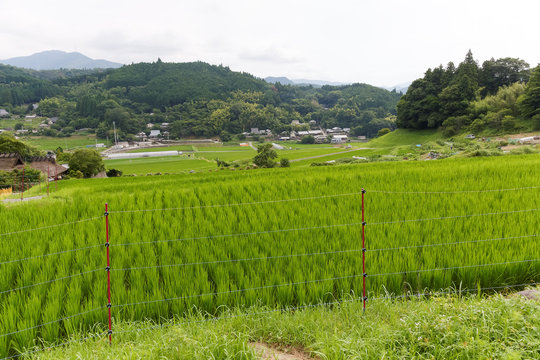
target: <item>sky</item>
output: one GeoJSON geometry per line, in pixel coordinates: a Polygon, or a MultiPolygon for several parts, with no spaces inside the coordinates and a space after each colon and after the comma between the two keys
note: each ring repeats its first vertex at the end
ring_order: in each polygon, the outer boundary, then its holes
{"type": "Polygon", "coordinates": [[[0,0],[0,59],[23,56],[46,50],[78,51],[94,59],[104,59],[125,64],[156,61],[158,57],[167,62],[205,61],[211,64],[229,66],[232,70],[247,72],[259,77],[284,76],[293,79],[323,80],[347,83],[358,82],[381,86],[391,86],[411,81],[422,76],[426,69],[450,62],[460,63],[470,48],[479,64],[490,58],[515,57],[523,59],[533,66],[540,64],[539,28],[540,0],[407,0],[309,0],[144,0],[97,0],[89,1],[65,0],[0,0]]]}

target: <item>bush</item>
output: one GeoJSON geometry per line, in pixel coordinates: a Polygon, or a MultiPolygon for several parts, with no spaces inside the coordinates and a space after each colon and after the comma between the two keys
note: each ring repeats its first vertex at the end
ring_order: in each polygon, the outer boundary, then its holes
{"type": "Polygon", "coordinates": [[[310,135],[305,135],[307,136],[303,136],[300,142],[302,144],[313,144],[315,143],[315,139],[314,137],[310,135]]]}
{"type": "Polygon", "coordinates": [[[515,129],[516,127],[516,122],[514,118],[514,117],[507,115],[502,120],[501,125],[502,123],[502,128],[506,131],[511,131],[515,129]]]}
{"type": "Polygon", "coordinates": [[[253,160],[254,164],[260,167],[267,168],[271,168],[275,166],[273,159],[277,158],[278,156],[276,152],[272,147],[274,145],[270,144],[259,145],[257,150],[257,154],[253,160]]]}
{"type": "Polygon", "coordinates": [[[283,167],[290,167],[290,162],[287,158],[283,158],[281,159],[280,160],[280,166],[283,167]]]}
{"type": "Polygon", "coordinates": [[[112,169],[107,170],[106,173],[107,177],[119,177],[123,175],[123,172],[120,170],[112,168],[112,169]]]}
{"type": "Polygon", "coordinates": [[[388,128],[383,128],[381,129],[377,132],[377,136],[380,137],[385,135],[391,132],[392,131],[388,128]]]}
{"type": "Polygon", "coordinates": [[[80,170],[84,175],[84,177],[89,178],[96,175],[100,172],[104,170],[104,165],[101,156],[97,151],[89,149],[79,149],[74,152],[69,162],[70,170],[75,171],[80,170]]]}

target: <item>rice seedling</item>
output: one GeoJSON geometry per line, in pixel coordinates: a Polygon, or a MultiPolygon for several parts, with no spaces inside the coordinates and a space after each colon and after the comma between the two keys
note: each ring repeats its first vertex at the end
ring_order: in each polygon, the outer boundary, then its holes
{"type": "Polygon", "coordinates": [[[59,190],[39,201],[1,207],[0,230],[0,355],[6,356],[33,345],[40,339],[55,341],[82,331],[105,330],[107,323],[107,285],[104,204],[109,203],[112,311],[114,320],[169,319],[195,310],[218,316],[227,307],[301,305],[362,294],[361,189],[366,188],[366,259],[367,285],[370,297],[389,291],[396,294],[443,289],[453,285],[471,288],[528,283],[540,281],[540,248],[538,244],[540,224],[540,159],[536,154],[492,159],[451,159],[435,162],[403,162],[348,165],[329,168],[277,169],[150,177],[137,177],[68,181],[59,184],[59,190]]]}

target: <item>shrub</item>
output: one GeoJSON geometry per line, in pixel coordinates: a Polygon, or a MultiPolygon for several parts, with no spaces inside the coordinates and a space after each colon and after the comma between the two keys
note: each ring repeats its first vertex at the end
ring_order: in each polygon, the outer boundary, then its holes
{"type": "Polygon", "coordinates": [[[285,158],[281,158],[283,159],[280,159],[280,166],[283,167],[290,167],[290,163],[289,159],[285,158]]]}
{"type": "Polygon", "coordinates": [[[108,177],[119,177],[123,175],[123,172],[121,170],[115,169],[110,169],[106,171],[107,178],[108,177]]]}
{"type": "Polygon", "coordinates": [[[97,151],[88,149],[79,149],[74,152],[69,162],[69,166],[71,170],[75,171],[80,170],[84,175],[84,177],[88,178],[93,176],[104,170],[104,165],[101,156],[97,151]]]}
{"type": "Polygon", "coordinates": [[[310,135],[305,135],[307,136],[303,136],[300,142],[300,143],[305,144],[313,144],[315,143],[315,139],[314,137],[310,135]]]}
{"type": "Polygon", "coordinates": [[[384,136],[385,135],[391,132],[392,131],[388,128],[384,128],[380,129],[377,133],[378,137],[384,136]]]}

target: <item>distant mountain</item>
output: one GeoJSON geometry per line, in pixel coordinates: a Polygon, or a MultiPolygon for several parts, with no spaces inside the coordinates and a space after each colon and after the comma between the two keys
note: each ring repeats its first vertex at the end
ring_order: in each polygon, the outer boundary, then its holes
{"type": "Polygon", "coordinates": [[[95,60],[77,52],[67,52],[55,50],[51,50],[38,53],[28,56],[16,57],[4,60],[0,60],[0,63],[17,67],[38,70],[74,69],[118,68],[124,65],[123,64],[112,62],[105,60],[95,60]]]}
{"type": "Polygon", "coordinates": [[[403,83],[392,86],[386,87],[381,87],[387,90],[391,91],[395,89],[397,93],[401,92],[404,94],[407,92],[408,88],[411,84],[411,82],[406,82],[408,83],[403,83]]]}
{"type": "Polygon", "coordinates": [[[334,86],[338,86],[347,85],[346,83],[334,82],[327,81],[321,80],[296,79],[291,80],[286,77],[267,77],[263,79],[269,83],[275,83],[279,82],[283,85],[293,85],[302,86],[311,85],[317,87],[321,87],[327,85],[334,86]]]}

